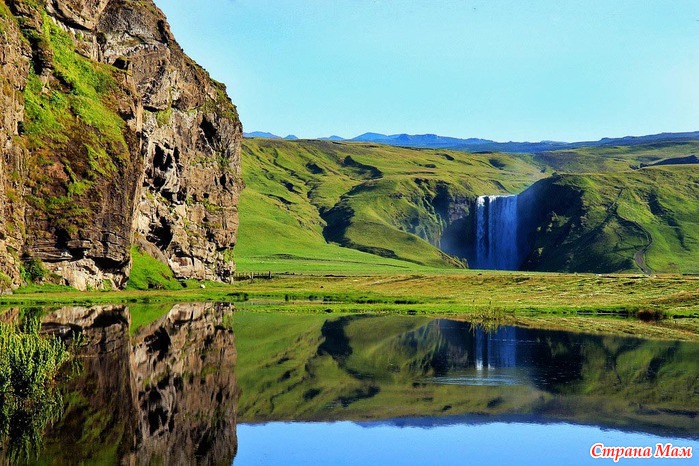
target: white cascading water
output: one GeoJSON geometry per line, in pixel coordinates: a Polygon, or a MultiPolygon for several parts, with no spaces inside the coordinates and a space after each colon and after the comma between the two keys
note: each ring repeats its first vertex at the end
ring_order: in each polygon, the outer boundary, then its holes
{"type": "Polygon", "coordinates": [[[478,196],[476,204],[476,236],[475,263],[471,264],[472,268],[481,269],[504,270],[517,270],[520,265],[520,260],[518,236],[518,195],[489,195],[487,196],[478,196]]]}

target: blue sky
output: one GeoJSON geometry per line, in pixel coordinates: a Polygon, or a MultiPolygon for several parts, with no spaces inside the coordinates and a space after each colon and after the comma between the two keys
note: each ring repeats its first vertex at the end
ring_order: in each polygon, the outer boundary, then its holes
{"type": "Polygon", "coordinates": [[[269,131],[283,136],[292,133],[300,137],[339,136],[352,137],[367,131],[386,133],[436,134],[459,137],[479,137],[498,140],[586,140],[604,137],[699,130],[699,0],[307,0],[155,0],[168,17],[175,36],[186,52],[227,86],[247,131],[269,131]]]}

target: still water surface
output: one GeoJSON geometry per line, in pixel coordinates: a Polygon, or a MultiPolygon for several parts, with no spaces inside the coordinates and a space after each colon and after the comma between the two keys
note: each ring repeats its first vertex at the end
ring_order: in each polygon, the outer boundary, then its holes
{"type": "MultiPolygon", "coordinates": [[[[490,330],[465,322],[414,316],[300,315],[234,311],[228,304],[180,304],[160,310],[109,306],[42,310],[43,329],[63,335],[82,333],[79,363],[66,370],[59,388],[63,398],[63,414],[52,425],[41,426],[32,461],[41,464],[401,464],[592,464],[613,461],[590,459],[589,448],[598,441],[610,446],[655,446],[657,442],[692,447],[699,456],[699,348],[697,344],[530,329],[507,326],[490,330]]],[[[21,311],[12,309],[1,315],[4,320],[15,318],[21,311]]],[[[689,460],[667,460],[667,464],[691,464],[697,457],[689,460]]],[[[625,460],[645,465],[649,460],[625,460]]],[[[34,437],[20,432],[21,439],[34,437]]]]}
{"type": "MultiPolygon", "coordinates": [[[[647,434],[602,429],[597,427],[559,423],[553,424],[489,421],[462,418],[453,420],[453,424],[439,424],[428,427],[401,422],[366,422],[361,424],[349,422],[323,423],[272,423],[261,425],[238,425],[239,450],[236,457],[236,464],[264,465],[269,464],[303,465],[312,464],[353,465],[359,464],[406,465],[454,465],[475,464],[512,465],[523,464],[546,465],[569,465],[613,463],[612,459],[594,459],[589,456],[590,446],[602,440],[609,445],[651,445],[670,441],[676,445],[692,445],[698,453],[699,443],[682,439],[671,439],[647,434]]],[[[619,463],[652,464],[696,464],[694,458],[685,460],[657,459],[622,459],[619,463]]]]}

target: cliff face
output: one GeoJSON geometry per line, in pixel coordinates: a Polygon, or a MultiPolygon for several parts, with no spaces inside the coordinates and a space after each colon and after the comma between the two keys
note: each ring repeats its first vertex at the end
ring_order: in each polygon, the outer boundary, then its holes
{"type": "Polygon", "coordinates": [[[23,119],[23,101],[22,90],[26,82],[29,67],[28,64],[31,51],[6,5],[0,1],[0,86],[2,90],[0,94],[0,150],[2,154],[0,158],[0,289],[6,288],[19,281],[19,258],[16,252],[22,248],[22,233],[19,228],[23,225],[24,203],[16,202],[21,196],[22,163],[25,154],[24,147],[18,137],[20,123],[23,119]]]}
{"type": "Polygon", "coordinates": [[[4,41],[0,59],[3,86],[0,136],[4,144],[0,173],[0,206],[4,214],[0,224],[0,265],[5,283],[19,284],[21,263],[31,257],[40,259],[48,270],[79,289],[123,286],[128,278],[132,243],[170,266],[179,278],[228,280],[234,270],[231,252],[236,240],[238,195],[242,185],[240,174],[241,124],[222,84],[212,81],[206,72],[185,55],[172,36],[163,14],[151,1],[119,0],[0,0],[0,41],[4,41]]]}

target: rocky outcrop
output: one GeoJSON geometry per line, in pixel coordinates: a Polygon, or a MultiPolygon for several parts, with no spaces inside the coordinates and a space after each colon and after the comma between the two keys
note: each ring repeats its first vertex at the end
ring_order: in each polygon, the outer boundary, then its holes
{"type": "Polygon", "coordinates": [[[440,191],[439,195],[433,200],[434,208],[440,215],[444,223],[444,227],[438,240],[438,245],[441,250],[450,255],[467,260],[468,256],[466,252],[473,241],[471,223],[471,213],[473,209],[474,200],[464,195],[447,189],[440,191]]]}
{"type": "Polygon", "coordinates": [[[0,292],[19,282],[20,254],[23,248],[22,241],[24,203],[19,201],[23,194],[22,190],[24,145],[18,140],[20,127],[23,117],[23,90],[29,69],[28,64],[31,51],[6,5],[0,1],[0,180],[0,292]]]}
{"type": "Polygon", "coordinates": [[[0,0],[2,15],[0,41],[7,41],[0,54],[3,81],[2,120],[3,161],[0,167],[0,207],[6,213],[0,223],[0,270],[12,284],[18,285],[20,259],[39,258],[51,274],[80,289],[124,286],[128,278],[132,244],[170,266],[178,278],[230,280],[235,269],[231,252],[236,240],[238,195],[242,185],[240,170],[241,124],[222,84],[214,82],[207,73],[184,54],[172,35],[163,14],[151,1],[105,0],[0,0]]]}
{"type": "Polygon", "coordinates": [[[236,208],[241,187],[240,152],[242,129],[235,109],[228,100],[224,86],[211,80],[206,72],[189,59],[178,46],[160,12],[154,8],[145,9],[134,2],[112,1],[108,5],[98,26],[101,60],[124,69],[131,75],[138,94],[143,96],[143,113],[141,130],[143,137],[142,153],[145,164],[135,220],[137,243],[153,255],[166,260],[178,277],[204,279],[228,279],[235,270],[227,252],[235,243],[238,224],[236,208]]]}

